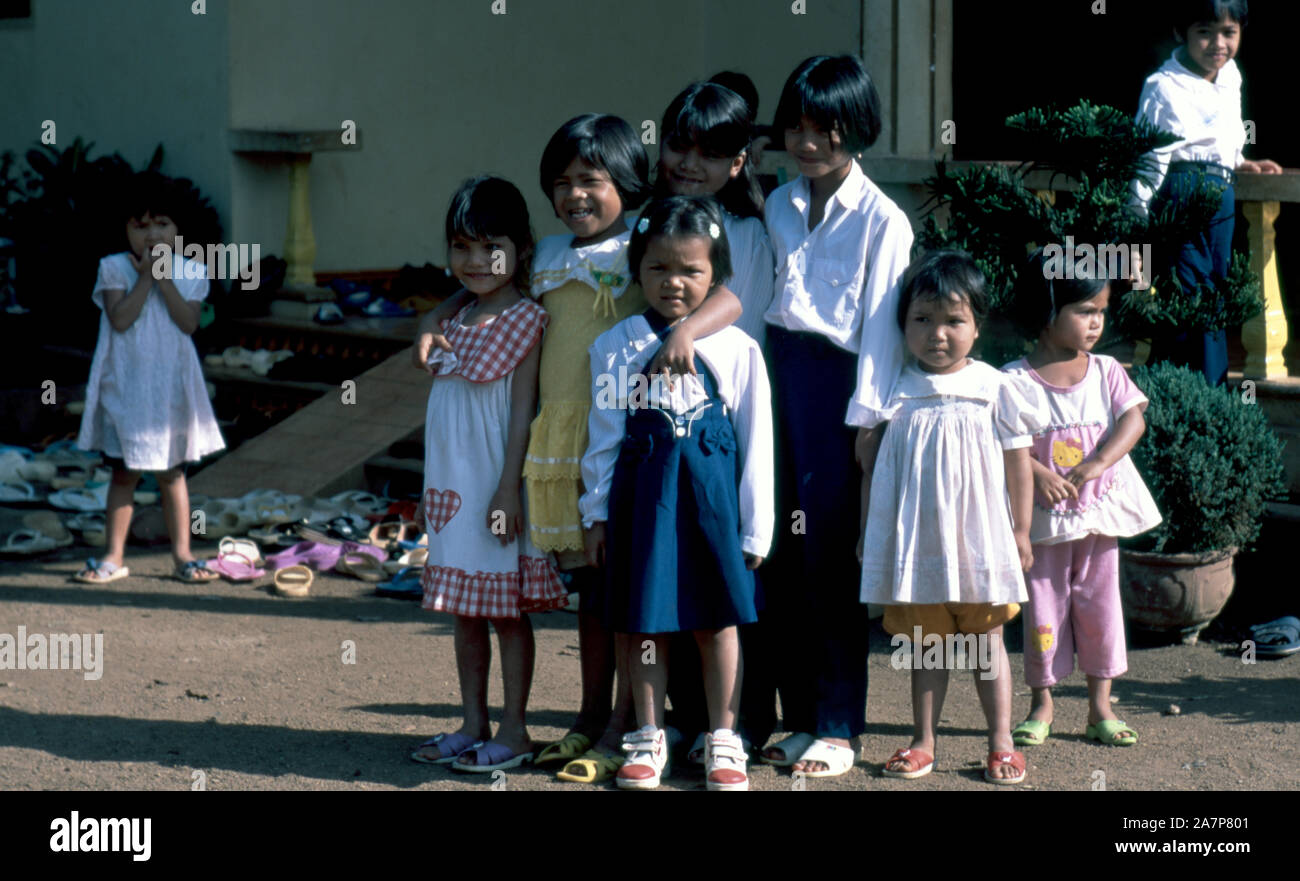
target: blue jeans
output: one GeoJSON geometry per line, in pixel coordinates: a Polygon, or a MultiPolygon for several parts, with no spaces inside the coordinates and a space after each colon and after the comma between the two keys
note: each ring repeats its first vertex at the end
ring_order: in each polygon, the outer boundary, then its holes
{"type": "MultiPolygon", "coordinates": [[[[1234,228],[1235,195],[1232,183],[1217,176],[1203,175],[1196,168],[1186,166],[1171,170],[1156,198],[1177,204],[1186,200],[1202,186],[1213,187],[1222,191],[1219,209],[1203,231],[1184,242],[1166,257],[1174,274],[1184,289],[1188,290],[1226,278],[1231,260],[1231,247],[1234,228]]],[[[1152,361],[1162,360],[1201,370],[1211,386],[1226,382],[1227,364],[1226,330],[1171,332],[1166,336],[1153,341],[1152,361]]]]}

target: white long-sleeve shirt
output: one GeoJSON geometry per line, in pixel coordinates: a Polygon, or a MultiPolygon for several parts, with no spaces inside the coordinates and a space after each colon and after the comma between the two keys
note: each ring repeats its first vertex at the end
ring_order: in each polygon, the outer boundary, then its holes
{"type": "Polygon", "coordinates": [[[733,273],[725,284],[741,301],[743,314],[734,324],[753,338],[762,349],[765,342],[766,326],[765,315],[772,303],[775,279],[774,257],[772,247],[763,221],[755,217],[739,217],[728,212],[724,216],[724,227],[729,244],[733,273]]]}
{"type": "MultiPolygon", "coordinates": [[[[759,347],[747,334],[733,326],[696,341],[695,350],[716,378],[719,396],[725,405],[736,436],[741,473],[738,495],[740,536],[743,552],[766,557],[772,544],[775,515],[775,472],[770,394],[765,365],[759,347]]],[[[633,315],[598,337],[589,350],[593,382],[593,404],[589,416],[589,443],[581,465],[585,491],[578,502],[584,528],[608,519],[609,494],[620,447],[625,437],[628,404],[637,375],[643,373],[661,343],[643,315],[633,315]]],[[[669,391],[665,383],[650,383],[648,405],[678,414],[686,413],[708,398],[701,379],[688,373],[669,391]]]]}
{"type": "Polygon", "coordinates": [[[900,279],[910,261],[913,234],[907,215],[864,174],[855,159],[848,175],[827,203],[822,221],[810,231],[811,182],[804,175],[774,191],[766,202],[766,223],[777,263],[774,300],[765,317],[767,323],[795,331],[809,331],[822,334],[839,347],[858,356],[858,376],[854,396],[847,403],[846,424],[871,428],[889,418],[888,400],[904,364],[904,340],[896,319],[900,279]]]}
{"type": "Polygon", "coordinates": [[[1132,183],[1133,207],[1143,218],[1147,215],[1151,199],[1163,183],[1171,161],[1210,162],[1235,170],[1242,162],[1246,137],[1241,110],[1242,77],[1235,60],[1229,60],[1212,83],[1177,61],[1176,53],[1145,81],[1139,104],[1138,117],[1182,138],[1178,142],[1147,154],[1150,165],[1143,173],[1150,181],[1136,180],[1132,183]]]}

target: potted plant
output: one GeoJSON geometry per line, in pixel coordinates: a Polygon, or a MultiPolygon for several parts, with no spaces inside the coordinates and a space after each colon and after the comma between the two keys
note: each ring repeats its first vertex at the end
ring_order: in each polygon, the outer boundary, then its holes
{"type": "Polygon", "coordinates": [[[1281,442],[1271,429],[1261,408],[1231,389],[1210,386],[1200,373],[1163,363],[1133,370],[1133,379],[1151,401],[1145,413],[1146,433],[1130,455],[1165,517],[1158,527],[1140,536],[1121,541],[1121,596],[1129,623],[1140,629],[1180,635],[1185,643],[1195,643],[1200,631],[1223,609],[1233,589],[1233,556],[1256,540],[1267,501],[1286,495],[1281,442]]]}

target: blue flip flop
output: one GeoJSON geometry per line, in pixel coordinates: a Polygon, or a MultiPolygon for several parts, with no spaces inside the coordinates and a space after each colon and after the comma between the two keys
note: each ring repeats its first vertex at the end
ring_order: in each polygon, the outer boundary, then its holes
{"type": "Polygon", "coordinates": [[[421,743],[411,755],[411,760],[425,764],[442,765],[454,763],[462,753],[472,748],[482,746],[482,742],[457,732],[439,734],[421,743]],[[420,750],[435,746],[441,758],[435,759],[430,759],[421,755],[420,750]]]}
{"type": "Polygon", "coordinates": [[[375,590],[375,596],[414,600],[421,600],[423,596],[423,588],[421,584],[421,575],[422,567],[408,567],[399,571],[397,575],[390,581],[378,584],[375,590]]]}
{"type": "Polygon", "coordinates": [[[534,754],[530,752],[516,754],[504,745],[493,742],[480,742],[461,753],[451,765],[453,770],[468,773],[485,773],[516,768],[523,764],[532,762],[534,754]],[[470,762],[464,761],[465,755],[470,752],[474,753],[474,761],[470,762]]]}
{"type": "Polygon", "coordinates": [[[1258,657],[1273,659],[1284,657],[1300,652],[1300,620],[1293,616],[1286,616],[1270,622],[1250,627],[1251,639],[1256,643],[1256,653],[1258,657]]]}

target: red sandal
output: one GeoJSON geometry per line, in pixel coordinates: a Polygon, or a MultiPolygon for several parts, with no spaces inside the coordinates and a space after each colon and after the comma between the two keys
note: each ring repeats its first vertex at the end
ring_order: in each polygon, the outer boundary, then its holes
{"type": "Polygon", "coordinates": [[[926,776],[934,770],[935,762],[931,755],[921,750],[905,748],[895,752],[885,764],[881,772],[886,777],[911,780],[926,776]],[[905,771],[891,770],[889,766],[897,763],[905,764],[910,770],[905,771]]]}
{"type": "Polygon", "coordinates": [[[984,777],[987,782],[997,785],[1018,785],[1025,781],[1027,774],[1025,756],[1020,752],[1003,752],[991,751],[988,755],[984,777]],[[993,777],[991,772],[1006,766],[1012,766],[1018,773],[1012,777],[993,777]]]}

